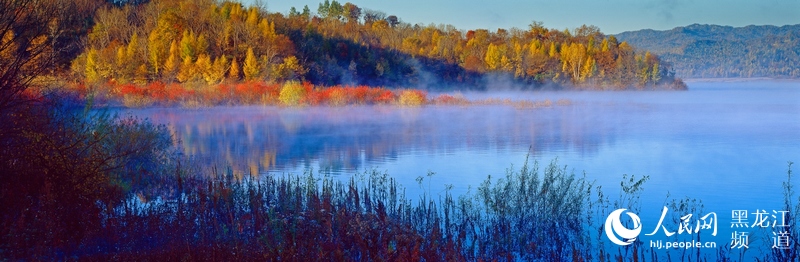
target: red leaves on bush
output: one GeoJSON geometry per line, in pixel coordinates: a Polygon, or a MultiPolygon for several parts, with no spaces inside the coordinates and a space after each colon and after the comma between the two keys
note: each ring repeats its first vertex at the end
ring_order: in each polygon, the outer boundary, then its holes
{"type": "Polygon", "coordinates": [[[469,101],[465,98],[461,96],[455,96],[447,94],[440,94],[440,95],[436,97],[433,101],[434,104],[441,105],[468,105],[469,101]]]}
{"type": "Polygon", "coordinates": [[[153,99],[154,99],[159,102],[166,102],[168,101],[168,97],[167,93],[166,86],[163,82],[157,81],[149,84],[146,88],[149,92],[153,99]]]}
{"type": "Polygon", "coordinates": [[[377,104],[390,104],[397,100],[396,99],[397,97],[395,93],[387,89],[382,88],[377,90],[376,89],[378,95],[377,96],[374,100],[376,105],[377,104]]]}
{"type": "MultiPolygon", "coordinates": [[[[166,83],[158,81],[142,86],[130,83],[120,85],[112,80],[97,88],[115,91],[110,92],[112,98],[121,100],[127,96],[141,97],[160,105],[178,105],[186,101],[196,101],[203,105],[246,104],[278,105],[282,84],[251,81],[247,82],[235,83],[226,82],[211,86],[199,87],[191,87],[178,83],[166,83]]],[[[391,104],[399,104],[420,105],[427,103],[427,93],[421,90],[405,90],[396,92],[383,87],[355,86],[344,86],[340,85],[328,87],[316,86],[308,82],[303,82],[302,86],[306,91],[301,100],[302,104],[313,106],[339,106],[355,104],[360,105],[391,104]]],[[[464,104],[465,99],[448,95],[441,95],[432,101],[436,104],[464,104]]],[[[70,87],[84,98],[88,88],[84,83],[76,83],[70,87]]]]}
{"type": "Polygon", "coordinates": [[[125,84],[120,87],[120,92],[121,96],[130,95],[135,95],[144,96],[145,94],[145,90],[136,86],[132,84],[125,84]]]}
{"type": "Polygon", "coordinates": [[[180,101],[186,98],[188,95],[182,85],[174,83],[172,83],[165,87],[166,97],[167,100],[164,102],[175,102],[180,101]]]}

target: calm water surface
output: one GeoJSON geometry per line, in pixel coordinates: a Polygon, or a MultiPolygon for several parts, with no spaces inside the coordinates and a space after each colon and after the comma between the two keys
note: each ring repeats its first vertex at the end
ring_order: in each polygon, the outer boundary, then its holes
{"type": "Polygon", "coordinates": [[[730,241],[731,211],[764,209],[769,211],[782,209],[781,183],[786,180],[787,161],[800,162],[800,82],[760,82],[689,83],[689,92],[542,92],[482,94],[465,94],[469,98],[496,97],[515,99],[549,100],[568,99],[572,104],[533,109],[517,109],[507,106],[430,106],[419,108],[401,108],[390,106],[356,106],[336,108],[224,107],[196,109],[159,108],[128,110],[133,114],[166,124],[180,142],[184,152],[210,163],[231,164],[237,169],[262,175],[288,172],[301,173],[307,169],[320,170],[342,177],[367,169],[386,171],[406,186],[408,195],[418,195],[426,189],[435,194],[442,191],[445,184],[453,185],[453,193],[459,194],[477,186],[489,175],[502,177],[508,167],[522,165],[527,155],[543,164],[555,159],[579,175],[584,172],[589,180],[595,180],[612,199],[618,196],[621,175],[650,176],[642,196],[643,233],[654,228],[668,194],[673,198],[689,197],[703,200],[705,212],[718,213],[720,232],[717,237],[721,245],[730,241]],[[430,171],[437,173],[421,188],[414,179],[430,171]]]}

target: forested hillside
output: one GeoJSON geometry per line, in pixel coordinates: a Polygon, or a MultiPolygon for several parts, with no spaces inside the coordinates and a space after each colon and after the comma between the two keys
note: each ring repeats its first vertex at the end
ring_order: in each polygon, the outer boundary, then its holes
{"type": "Polygon", "coordinates": [[[433,89],[471,88],[484,89],[500,81],[521,87],[539,87],[550,84],[561,87],[601,89],[652,88],[685,89],[684,85],[658,57],[645,51],[637,51],[633,46],[601,33],[597,27],[585,26],[572,30],[552,30],[535,21],[528,29],[461,30],[448,25],[426,25],[405,23],[396,16],[360,7],[353,4],[326,1],[313,10],[308,7],[291,10],[287,13],[273,12],[235,2],[172,0],[155,0],[146,3],[104,7],[98,10],[83,53],[71,63],[73,76],[92,85],[111,83],[128,83],[141,84],[156,82],[212,85],[224,82],[255,81],[278,82],[293,80],[306,81],[319,86],[329,86],[342,84],[433,89]]]}
{"type": "Polygon", "coordinates": [[[789,25],[780,27],[772,26],[751,26],[736,28],[727,26],[707,25],[695,24],[666,31],[644,30],[626,32],[616,35],[620,39],[628,42],[637,47],[657,54],[665,61],[673,65],[676,75],[687,78],[750,77],[800,78],[800,25],[789,25]]]}

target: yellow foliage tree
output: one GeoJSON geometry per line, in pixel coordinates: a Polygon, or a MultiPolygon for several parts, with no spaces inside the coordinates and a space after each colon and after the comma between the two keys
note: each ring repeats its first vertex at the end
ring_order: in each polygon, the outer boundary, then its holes
{"type": "Polygon", "coordinates": [[[181,50],[181,59],[189,58],[194,59],[196,55],[196,38],[194,35],[194,33],[188,30],[184,30],[183,35],[180,42],[181,50]]]}
{"type": "Polygon", "coordinates": [[[224,77],[227,70],[228,72],[228,62],[226,56],[220,56],[215,59],[212,65],[211,70],[204,75],[206,81],[210,84],[215,84],[220,82],[224,77]]]}
{"type": "Polygon", "coordinates": [[[251,26],[255,26],[258,24],[259,20],[259,11],[257,7],[250,7],[250,8],[247,15],[246,22],[245,20],[246,24],[247,24],[251,26]]]}
{"type": "Polygon", "coordinates": [[[243,68],[243,72],[247,81],[252,80],[258,77],[260,73],[260,67],[257,59],[254,53],[252,48],[248,48],[244,62],[243,68]]]}
{"type": "Polygon", "coordinates": [[[258,26],[259,30],[260,30],[263,37],[268,40],[274,39],[277,34],[275,30],[275,26],[273,22],[269,22],[265,19],[262,19],[258,26]]]}
{"type": "Polygon", "coordinates": [[[142,63],[135,69],[133,79],[135,83],[140,84],[146,84],[148,81],[148,68],[146,64],[142,63]]]}
{"type": "Polygon", "coordinates": [[[651,78],[653,83],[656,84],[661,80],[661,71],[659,65],[659,63],[654,63],[651,72],[651,78]]]}
{"type": "Polygon", "coordinates": [[[398,100],[399,105],[404,106],[417,107],[425,104],[427,100],[425,92],[418,90],[402,90],[399,95],[398,100]]]}
{"type": "Polygon", "coordinates": [[[183,82],[187,82],[193,79],[194,75],[195,75],[194,64],[192,61],[191,57],[187,56],[183,59],[183,61],[177,75],[177,77],[178,81],[183,82]]]}
{"type": "Polygon", "coordinates": [[[544,54],[545,49],[543,47],[542,42],[538,39],[533,39],[529,45],[529,55],[535,55],[540,53],[544,54]]]}
{"type": "Polygon", "coordinates": [[[172,58],[174,48],[176,49],[174,54],[178,54],[177,47],[173,47],[173,45],[177,45],[176,40],[178,32],[174,24],[178,23],[175,16],[169,15],[163,15],[157,17],[156,25],[150,33],[148,37],[147,47],[149,62],[155,75],[163,74],[169,79],[180,62],[180,60],[176,59],[172,61],[172,70],[168,69],[166,65],[166,61],[172,58]]]}
{"type": "Polygon", "coordinates": [[[95,83],[101,81],[101,75],[98,69],[99,55],[97,50],[91,47],[87,53],[85,69],[85,73],[86,79],[88,83],[95,83]]]}
{"type": "Polygon", "coordinates": [[[176,72],[180,64],[180,59],[177,41],[173,40],[171,43],[169,50],[169,55],[164,65],[164,70],[163,74],[165,78],[170,79],[170,82],[176,72]]]}
{"type": "Polygon", "coordinates": [[[563,45],[561,49],[562,71],[570,74],[574,83],[577,83],[581,81],[581,69],[583,65],[586,60],[586,49],[583,44],[572,43],[568,45],[563,45]]]}
{"type": "Polygon", "coordinates": [[[132,62],[139,59],[138,53],[139,49],[139,38],[138,33],[134,33],[131,38],[127,47],[126,52],[126,58],[132,62]]]}
{"type": "Polygon", "coordinates": [[[200,77],[201,75],[204,80],[210,84],[212,83],[212,64],[210,56],[206,54],[200,54],[197,59],[195,63],[195,69],[200,77]]]}
{"type": "Polygon", "coordinates": [[[115,63],[118,69],[119,68],[123,68],[128,63],[127,58],[126,52],[126,48],[121,46],[117,49],[116,54],[116,58],[115,63]]]}
{"type": "Polygon", "coordinates": [[[127,48],[124,46],[119,46],[116,52],[115,70],[111,70],[113,76],[118,82],[123,83],[127,82],[129,80],[131,73],[129,63],[130,62],[126,53],[127,48]]]}
{"type": "Polygon", "coordinates": [[[503,65],[502,63],[502,59],[505,55],[505,46],[498,46],[493,44],[489,44],[485,56],[484,61],[488,70],[495,70],[502,69],[503,65]]]}
{"type": "Polygon", "coordinates": [[[139,67],[145,63],[139,55],[139,51],[140,49],[138,33],[134,33],[131,38],[127,46],[117,49],[117,60],[116,81],[123,83],[128,82],[134,79],[138,75],[139,67]]]}
{"type": "Polygon", "coordinates": [[[205,35],[201,33],[196,40],[195,45],[195,50],[196,54],[200,55],[201,54],[207,54],[209,46],[209,44],[208,40],[205,35]]]}
{"type": "Polygon", "coordinates": [[[304,87],[300,83],[296,81],[289,81],[284,83],[280,91],[279,96],[279,100],[282,105],[289,106],[298,106],[306,95],[306,91],[304,87]]]}
{"type": "Polygon", "coordinates": [[[236,58],[235,57],[232,61],[230,70],[228,74],[228,77],[233,80],[240,80],[241,70],[236,58]]]}
{"type": "Polygon", "coordinates": [[[584,82],[589,78],[593,77],[597,70],[596,63],[594,59],[590,56],[589,56],[583,66],[581,70],[580,78],[580,82],[584,82]]]}
{"type": "Polygon", "coordinates": [[[556,57],[557,53],[558,54],[556,46],[554,42],[551,42],[550,45],[548,54],[551,58],[556,57]]]}
{"type": "Polygon", "coordinates": [[[294,56],[290,56],[283,59],[283,63],[276,66],[275,73],[277,80],[297,80],[302,79],[303,75],[308,71],[301,64],[300,66],[299,60],[294,56]]]}
{"type": "Polygon", "coordinates": [[[157,28],[150,32],[148,39],[148,45],[147,47],[149,55],[148,57],[154,73],[158,75],[164,66],[162,62],[164,58],[168,56],[168,48],[169,42],[164,42],[167,41],[157,28]]]}
{"type": "Polygon", "coordinates": [[[503,71],[508,72],[512,71],[514,68],[513,64],[511,59],[510,59],[505,55],[504,54],[501,58],[500,63],[500,67],[499,69],[503,71]]]}

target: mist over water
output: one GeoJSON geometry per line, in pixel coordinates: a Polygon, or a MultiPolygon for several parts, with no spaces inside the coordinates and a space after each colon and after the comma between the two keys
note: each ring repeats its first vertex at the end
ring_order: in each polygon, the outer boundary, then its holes
{"type": "MultiPolygon", "coordinates": [[[[406,195],[413,197],[428,191],[433,194],[441,193],[447,184],[453,185],[452,192],[458,195],[478,186],[489,174],[495,178],[504,176],[507,168],[521,166],[529,152],[531,161],[538,160],[543,166],[553,159],[602,186],[605,193],[613,198],[617,196],[622,175],[650,176],[642,197],[642,220],[647,228],[657,221],[668,193],[673,198],[696,198],[704,201],[704,213],[715,212],[720,216],[720,228],[725,230],[733,209],[755,209],[778,210],[782,208],[781,182],[786,180],[787,161],[800,162],[800,82],[782,81],[774,82],[759,81],[755,82],[691,82],[686,92],[662,91],[592,92],[588,91],[473,93],[462,93],[471,100],[490,98],[527,99],[537,101],[567,99],[571,104],[540,108],[517,108],[502,105],[482,106],[428,106],[417,108],[386,106],[313,107],[291,108],[269,107],[221,107],[197,109],[157,108],[127,110],[132,114],[165,124],[181,142],[184,153],[219,166],[232,165],[235,170],[263,175],[289,172],[298,173],[311,169],[347,178],[356,172],[374,168],[389,173],[407,188],[406,195]],[[430,171],[437,173],[432,177],[426,177],[421,188],[414,179],[430,171]]],[[[719,242],[729,241],[730,234],[720,233],[719,242]]]]}

